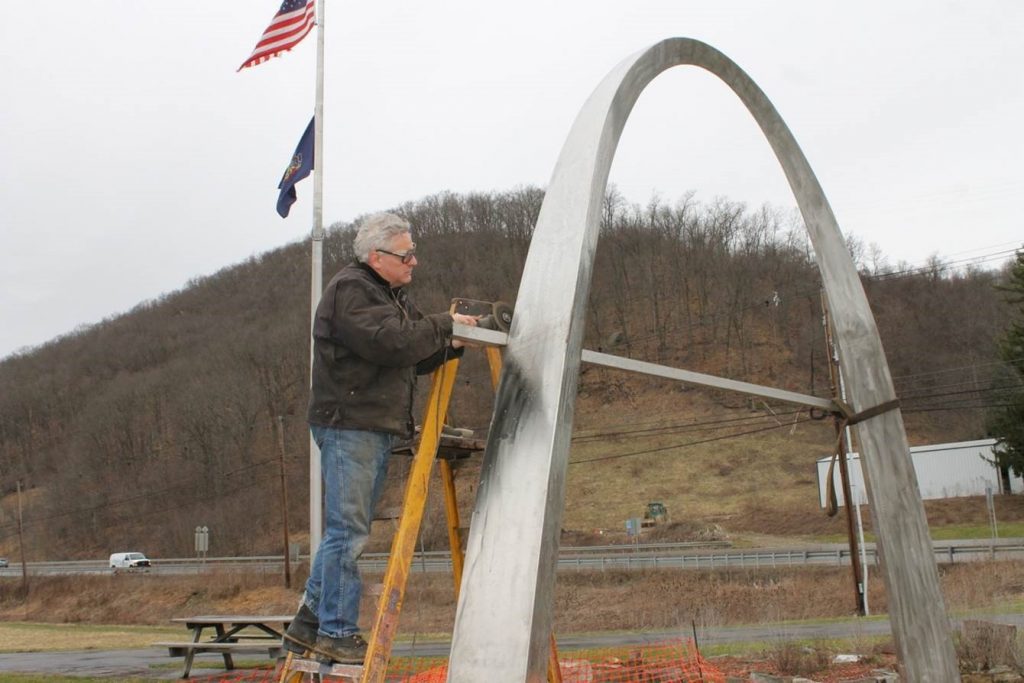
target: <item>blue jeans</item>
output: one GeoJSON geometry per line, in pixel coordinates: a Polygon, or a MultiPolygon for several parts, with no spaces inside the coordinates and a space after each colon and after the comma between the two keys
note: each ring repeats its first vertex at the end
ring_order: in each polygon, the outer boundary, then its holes
{"type": "Polygon", "coordinates": [[[383,432],[336,429],[311,424],[311,433],[321,452],[321,470],[325,494],[324,509],[325,528],[305,589],[304,603],[319,617],[319,634],[335,638],[342,638],[359,632],[358,624],[359,608],[362,586],[357,561],[364,549],[370,530],[374,507],[383,488],[392,446],[392,435],[383,432]]]}

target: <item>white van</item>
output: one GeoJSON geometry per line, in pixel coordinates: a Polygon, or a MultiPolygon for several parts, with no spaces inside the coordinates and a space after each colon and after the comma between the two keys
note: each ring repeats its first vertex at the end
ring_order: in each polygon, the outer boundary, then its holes
{"type": "Polygon", "coordinates": [[[130,571],[137,570],[147,571],[151,566],[151,562],[143,553],[137,552],[120,552],[111,554],[109,560],[109,566],[116,574],[118,570],[124,569],[130,571]]]}

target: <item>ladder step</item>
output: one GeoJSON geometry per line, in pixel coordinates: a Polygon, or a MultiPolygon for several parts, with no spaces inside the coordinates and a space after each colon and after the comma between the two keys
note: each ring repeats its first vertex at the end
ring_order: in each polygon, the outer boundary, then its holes
{"type": "MultiPolygon", "coordinates": [[[[439,439],[438,457],[447,460],[457,460],[467,458],[477,452],[483,451],[487,440],[454,434],[440,434],[439,439]]],[[[413,442],[400,444],[392,449],[392,453],[408,456],[414,456],[419,446],[419,434],[413,442]]],[[[459,429],[460,432],[471,432],[471,430],[459,429]]]]}
{"type": "Polygon", "coordinates": [[[485,439],[473,438],[468,436],[450,435],[442,435],[439,440],[440,448],[448,448],[454,450],[477,451],[483,450],[486,444],[485,439]]]}
{"type": "Polygon", "coordinates": [[[313,659],[294,657],[287,666],[289,672],[300,672],[318,674],[323,677],[334,677],[355,682],[360,680],[364,669],[364,665],[338,664],[326,664],[313,659]]]}
{"type": "Polygon", "coordinates": [[[446,424],[442,426],[442,437],[445,436],[467,439],[472,437],[474,432],[472,429],[454,427],[446,424]]]}

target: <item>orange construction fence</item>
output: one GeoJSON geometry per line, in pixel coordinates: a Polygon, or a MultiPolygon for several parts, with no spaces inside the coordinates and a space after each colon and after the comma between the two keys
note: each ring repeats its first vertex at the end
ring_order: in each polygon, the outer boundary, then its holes
{"type": "MultiPolygon", "coordinates": [[[[725,675],[701,657],[693,641],[689,639],[678,639],[660,643],[560,652],[560,668],[562,683],[724,683],[725,675]]],[[[443,658],[414,658],[392,657],[386,680],[390,683],[445,683],[447,672],[447,660],[443,658]]],[[[277,680],[273,669],[261,669],[229,672],[200,680],[221,683],[269,683],[277,680]]]]}

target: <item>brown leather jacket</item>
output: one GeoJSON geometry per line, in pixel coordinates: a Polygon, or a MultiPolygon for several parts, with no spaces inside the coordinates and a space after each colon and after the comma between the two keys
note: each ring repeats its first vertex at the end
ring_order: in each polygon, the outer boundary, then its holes
{"type": "Polygon", "coordinates": [[[431,372],[448,358],[458,357],[463,350],[450,348],[452,320],[448,313],[424,315],[411,303],[404,289],[393,288],[366,264],[353,263],[340,270],[328,284],[317,307],[312,331],[314,343],[311,395],[307,420],[312,424],[342,429],[384,431],[406,438],[412,437],[414,428],[412,406],[417,375],[431,372]]]}

